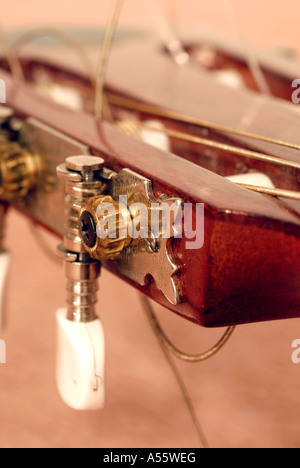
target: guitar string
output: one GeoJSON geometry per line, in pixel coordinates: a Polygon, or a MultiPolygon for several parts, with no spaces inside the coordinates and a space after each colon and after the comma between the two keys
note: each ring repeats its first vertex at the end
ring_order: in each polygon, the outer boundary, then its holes
{"type": "Polygon", "coordinates": [[[193,404],[186,386],[184,381],[182,377],[165,344],[164,340],[164,336],[160,329],[157,326],[157,321],[151,305],[149,299],[143,294],[139,293],[139,297],[142,304],[144,310],[156,336],[160,347],[176,379],[180,389],[187,408],[190,415],[198,436],[200,444],[203,448],[210,448],[204,432],[198,418],[193,404]]]}
{"type": "Polygon", "coordinates": [[[2,44],[5,56],[12,74],[16,79],[22,81],[24,80],[24,76],[22,67],[19,60],[14,48],[11,43],[7,35],[5,30],[1,24],[0,25],[0,41],[2,44]]]}
{"type": "Polygon", "coordinates": [[[160,39],[162,44],[166,47],[170,54],[176,64],[181,66],[187,64],[190,58],[188,53],[185,51],[183,46],[180,40],[174,35],[169,23],[166,17],[163,13],[162,8],[158,1],[159,0],[144,0],[145,5],[153,21],[154,26],[160,39]]]}
{"type": "Polygon", "coordinates": [[[238,30],[235,11],[233,4],[231,0],[219,0],[223,10],[226,17],[231,31],[235,32],[236,40],[240,44],[242,41],[242,46],[245,52],[248,67],[253,77],[256,82],[258,88],[263,94],[272,95],[271,91],[256,55],[252,51],[252,50],[244,40],[238,30]]]}
{"type": "MultiPolygon", "coordinates": [[[[217,143],[210,140],[184,133],[164,128],[160,128],[134,121],[127,122],[121,121],[118,127],[125,131],[131,127],[132,131],[131,132],[132,136],[137,136],[138,132],[133,129],[144,129],[165,134],[171,137],[185,141],[188,141],[197,144],[214,148],[242,156],[278,165],[285,166],[297,169],[300,169],[300,163],[296,163],[267,155],[268,154],[257,153],[250,150],[238,150],[236,147],[226,144],[217,143]]],[[[276,188],[269,188],[261,186],[245,184],[238,182],[232,182],[250,190],[276,197],[280,197],[300,201],[300,192],[276,188]]]]}
{"type": "Polygon", "coordinates": [[[214,355],[224,346],[231,336],[236,327],[232,326],[227,327],[226,331],[215,345],[207,351],[198,354],[192,355],[182,351],[173,345],[169,339],[166,334],[162,329],[156,316],[149,300],[146,295],[141,295],[141,299],[146,312],[151,323],[156,333],[160,340],[167,349],[173,354],[180,359],[187,362],[200,362],[208,359],[214,355]]]}
{"type": "Polygon", "coordinates": [[[12,47],[15,52],[15,55],[18,56],[18,52],[25,46],[36,39],[49,36],[54,38],[68,46],[72,50],[78,55],[79,59],[82,63],[85,70],[87,70],[88,77],[93,87],[95,84],[95,80],[92,63],[91,62],[88,55],[83,48],[73,36],[65,31],[58,28],[48,27],[44,27],[42,28],[35,28],[25,32],[21,35],[12,43],[12,47]]]}
{"type": "Polygon", "coordinates": [[[191,135],[184,132],[181,132],[165,128],[164,129],[156,127],[136,121],[133,122],[137,127],[147,129],[152,131],[161,132],[166,134],[171,137],[199,144],[205,146],[232,153],[236,155],[258,160],[265,162],[270,163],[277,165],[289,167],[295,169],[300,169],[300,163],[268,155],[263,153],[237,147],[230,144],[219,143],[209,139],[191,135]]]}
{"type": "MultiPolygon", "coordinates": [[[[249,190],[268,195],[275,197],[289,199],[293,200],[300,201],[300,192],[275,188],[263,187],[264,186],[251,185],[239,182],[234,182],[234,183],[243,187],[249,190]]],[[[297,213],[298,218],[299,217],[299,213],[297,213]]]]}
{"type": "MultiPolygon", "coordinates": [[[[96,121],[100,121],[103,116],[103,105],[105,93],[104,91],[105,79],[111,47],[122,9],[124,0],[115,0],[112,9],[110,17],[108,20],[97,72],[96,77],[95,108],[95,117],[96,121]]],[[[189,57],[182,47],[180,41],[173,35],[166,19],[162,13],[160,8],[156,0],[143,0],[156,24],[165,45],[170,52],[175,62],[180,65],[187,63],[189,57]]]]}
{"type": "Polygon", "coordinates": [[[123,5],[123,0],[115,0],[112,9],[111,14],[105,29],[105,34],[103,44],[96,76],[95,95],[95,121],[101,121],[103,117],[104,89],[105,78],[110,54],[110,51],[114,35],[118,22],[123,5]]]}
{"type": "MultiPolygon", "coordinates": [[[[65,31],[58,28],[42,27],[44,28],[35,28],[28,31],[23,34],[17,38],[15,42],[12,43],[12,47],[17,51],[19,51],[25,46],[29,43],[36,39],[47,36],[52,37],[63,43],[73,50],[78,57],[82,64],[84,68],[88,73],[88,78],[94,90],[95,88],[95,76],[92,64],[87,53],[78,41],[70,34],[65,31]]],[[[104,116],[107,121],[113,122],[113,118],[110,109],[110,105],[108,104],[106,95],[104,95],[103,100],[103,112],[104,116]]]]}
{"type": "Polygon", "coordinates": [[[111,92],[107,92],[108,102],[112,105],[121,107],[126,109],[144,113],[146,114],[164,118],[205,128],[219,132],[231,134],[238,136],[273,144],[291,149],[300,150],[300,145],[264,136],[242,130],[236,129],[229,126],[218,124],[203,120],[178,112],[161,108],[155,105],[150,104],[130,98],[118,95],[111,92]]]}

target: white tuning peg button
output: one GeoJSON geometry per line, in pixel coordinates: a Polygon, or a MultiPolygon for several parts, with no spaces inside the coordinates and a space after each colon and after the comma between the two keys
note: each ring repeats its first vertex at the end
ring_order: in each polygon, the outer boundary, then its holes
{"type": "Polygon", "coordinates": [[[103,328],[99,317],[89,322],[78,322],[67,319],[67,308],[57,310],[58,341],[57,354],[57,364],[56,373],[58,390],[64,402],[73,409],[80,410],[95,410],[103,408],[105,400],[104,373],[105,371],[105,341],[103,328]]]}
{"type": "Polygon", "coordinates": [[[5,311],[6,305],[5,296],[7,279],[11,260],[11,256],[9,252],[4,251],[0,253],[0,331],[3,330],[5,323],[5,311]]]}

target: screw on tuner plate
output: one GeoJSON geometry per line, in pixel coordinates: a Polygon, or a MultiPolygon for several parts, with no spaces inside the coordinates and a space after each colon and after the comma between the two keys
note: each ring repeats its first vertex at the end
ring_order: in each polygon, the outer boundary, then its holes
{"type": "Polygon", "coordinates": [[[107,193],[90,198],[81,210],[79,216],[79,234],[83,245],[92,258],[99,260],[114,260],[121,274],[129,278],[139,285],[146,286],[149,275],[154,279],[156,286],[172,304],[177,304],[182,300],[180,282],[178,276],[179,267],[174,260],[169,239],[176,237],[176,229],[174,225],[174,213],[179,213],[179,225],[182,221],[181,211],[182,200],[178,198],[170,198],[163,196],[157,199],[154,195],[152,189],[152,184],[150,180],[128,169],[123,169],[112,177],[111,177],[107,193]],[[166,219],[167,214],[167,236],[162,225],[162,219],[166,219]],[[153,219],[159,220],[154,227],[153,219]]]}

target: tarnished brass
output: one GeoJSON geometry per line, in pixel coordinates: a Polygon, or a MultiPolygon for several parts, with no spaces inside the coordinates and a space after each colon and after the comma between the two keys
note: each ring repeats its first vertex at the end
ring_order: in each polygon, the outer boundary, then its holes
{"type": "Polygon", "coordinates": [[[7,142],[0,145],[0,172],[1,176],[0,191],[0,199],[3,201],[10,201],[24,198],[38,183],[39,175],[41,172],[41,162],[38,155],[30,152],[25,148],[16,143],[7,142]]]}
{"type": "Polygon", "coordinates": [[[27,149],[18,143],[10,141],[13,131],[10,127],[10,122],[13,116],[13,112],[10,108],[0,107],[0,201],[10,201],[24,198],[36,185],[40,165],[38,156],[27,149]]]}

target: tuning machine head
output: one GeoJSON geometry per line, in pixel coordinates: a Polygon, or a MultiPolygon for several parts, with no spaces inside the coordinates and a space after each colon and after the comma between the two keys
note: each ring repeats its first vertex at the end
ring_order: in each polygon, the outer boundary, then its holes
{"type": "Polygon", "coordinates": [[[32,152],[27,148],[18,142],[18,127],[23,122],[15,118],[13,112],[10,108],[4,106],[0,106],[0,329],[3,328],[5,308],[6,304],[4,299],[6,283],[9,270],[10,260],[10,253],[6,251],[3,245],[6,214],[10,202],[17,201],[22,201],[36,186],[39,180],[41,172],[41,166],[39,156],[32,152]]]}
{"type": "Polygon", "coordinates": [[[78,410],[99,409],[103,407],[105,398],[104,373],[105,357],[105,338],[102,324],[95,311],[95,305],[97,301],[98,281],[101,265],[98,261],[91,259],[82,244],[79,232],[78,219],[80,211],[89,199],[97,193],[101,193],[103,184],[97,176],[104,163],[103,159],[86,155],[67,157],[65,163],[58,166],[57,171],[58,176],[65,181],[65,222],[64,243],[59,248],[59,253],[64,261],[64,270],[67,282],[66,286],[67,294],[67,307],[57,310],[57,360],[56,373],[58,390],[63,400],[71,407],[78,410]]]}

